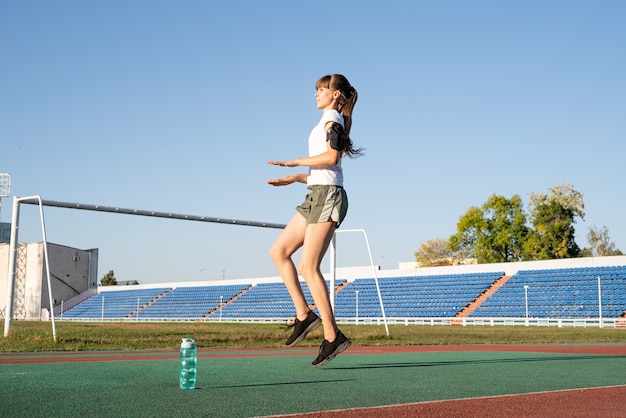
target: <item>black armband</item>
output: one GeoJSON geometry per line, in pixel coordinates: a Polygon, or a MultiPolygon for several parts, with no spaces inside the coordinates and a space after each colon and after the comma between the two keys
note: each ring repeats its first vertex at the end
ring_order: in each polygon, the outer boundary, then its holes
{"type": "Polygon", "coordinates": [[[330,147],[338,151],[343,151],[345,143],[344,138],[344,128],[339,123],[333,122],[330,128],[327,133],[327,141],[330,141],[330,147]]]}

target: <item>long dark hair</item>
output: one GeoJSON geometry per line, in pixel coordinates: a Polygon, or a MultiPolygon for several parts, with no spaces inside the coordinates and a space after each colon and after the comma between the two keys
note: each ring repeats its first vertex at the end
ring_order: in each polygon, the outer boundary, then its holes
{"type": "Polygon", "coordinates": [[[358,98],[357,90],[350,84],[346,77],[340,74],[334,74],[321,77],[316,84],[316,89],[322,88],[339,91],[341,95],[338,101],[339,106],[338,110],[342,113],[344,120],[344,149],[341,151],[351,158],[355,158],[363,155],[364,148],[354,148],[350,135],[350,131],[352,123],[352,116],[353,110],[358,98]]]}

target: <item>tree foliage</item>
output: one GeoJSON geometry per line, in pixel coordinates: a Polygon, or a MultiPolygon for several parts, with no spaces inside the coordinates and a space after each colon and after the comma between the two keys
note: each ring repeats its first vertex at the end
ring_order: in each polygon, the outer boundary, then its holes
{"type": "Polygon", "coordinates": [[[112,286],[117,285],[117,281],[113,270],[110,270],[109,272],[102,277],[101,282],[100,281],[101,286],[112,286]]]}
{"type": "Polygon", "coordinates": [[[448,242],[444,239],[438,238],[433,240],[429,240],[425,243],[421,244],[419,250],[414,253],[416,261],[420,267],[448,266],[454,264],[455,257],[453,252],[448,245],[448,242]]]}
{"type": "Polygon", "coordinates": [[[480,207],[472,207],[458,220],[456,233],[450,237],[445,246],[443,240],[433,240],[421,245],[419,250],[415,253],[416,260],[422,265],[441,265],[446,260],[452,260],[448,265],[461,263],[463,259],[474,259],[479,263],[488,263],[556,259],[579,257],[585,255],[601,256],[622,254],[608,238],[608,229],[591,229],[587,237],[591,247],[581,251],[575,240],[575,225],[577,217],[585,219],[583,194],[575,190],[571,183],[549,188],[549,193],[530,194],[528,215],[524,212],[521,198],[516,194],[511,199],[494,194],[480,207]]]}
{"type": "Polygon", "coordinates": [[[525,245],[525,252],[528,259],[539,260],[571,258],[580,256],[580,249],[575,240],[575,217],[585,218],[583,194],[575,190],[570,183],[550,188],[551,194],[547,195],[543,193],[538,194],[530,193],[530,218],[533,228],[525,245]]]}
{"type": "Polygon", "coordinates": [[[469,255],[479,263],[489,263],[519,261],[523,259],[523,244],[528,232],[526,225],[526,217],[523,211],[523,204],[521,198],[516,195],[510,199],[493,194],[481,208],[475,207],[470,208],[460,219],[457,225],[457,233],[450,237],[449,246],[456,252],[469,255]]]}
{"type": "Polygon", "coordinates": [[[622,251],[616,248],[614,243],[611,242],[608,233],[608,228],[605,226],[599,229],[595,226],[590,228],[587,235],[587,239],[590,246],[591,247],[585,248],[581,251],[581,256],[608,256],[623,255],[622,251]]]}
{"type": "Polygon", "coordinates": [[[543,192],[539,194],[531,193],[529,202],[531,214],[534,214],[537,209],[544,205],[556,202],[566,209],[583,219],[585,218],[583,194],[575,190],[571,183],[567,183],[562,185],[550,187],[551,195],[547,195],[543,192]]]}
{"type": "Polygon", "coordinates": [[[536,207],[532,219],[532,223],[534,227],[525,243],[525,252],[530,260],[541,260],[571,258],[579,256],[580,250],[575,240],[574,217],[574,212],[570,209],[568,209],[555,200],[552,200],[536,207]]]}

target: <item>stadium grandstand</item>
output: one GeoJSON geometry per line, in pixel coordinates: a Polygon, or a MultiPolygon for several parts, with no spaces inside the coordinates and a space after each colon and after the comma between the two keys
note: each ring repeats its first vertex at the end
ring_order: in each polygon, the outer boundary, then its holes
{"type": "MultiPolygon", "coordinates": [[[[368,324],[495,325],[506,325],[626,327],[626,256],[576,258],[553,260],[418,268],[414,262],[400,264],[397,269],[379,270],[372,266],[336,269],[325,277],[333,277],[332,299],[338,323],[368,324]]],[[[98,249],[81,250],[47,242],[35,243],[0,244],[0,266],[12,264],[9,269],[0,269],[0,318],[5,319],[5,335],[12,320],[121,321],[238,321],[283,322],[292,320],[294,312],[291,300],[279,277],[241,279],[204,282],[180,282],[149,284],[126,284],[122,286],[100,286],[97,279],[98,249]]],[[[24,198],[22,203],[134,215],[277,228],[283,225],[93,205],[24,198]]],[[[336,232],[363,232],[371,256],[367,236],[361,229],[336,232]]],[[[316,309],[309,294],[310,308],[316,309]]],[[[14,201],[16,213],[20,206],[14,201]]],[[[309,293],[304,282],[302,288],[309,293]]],[[[14,229],[17,238],[17,224],[14,229]]]]}
{"type": "MultiPolygon", "coordinates": [[[[387,321],[392,324],[469,325],[514,325],[626,327],[626,256],[616,256],[513,263],[424,268],[402,265],[396,270],[378,270],[374,272],[368,267],[338,269],[335,285],[335,309],[338,323],[380,324],[384,318],[376,286],[378,280],[387,321]]],[[[287,322],[295,315],[290,298],[280,278],[220,281],[213,283],[178,283],[147,285],[98,287],[97,291],[86,292],[56,308],[54,317],[58,320],[87,321],[228,321],[287,322]]],[[[313,309],[315,308],[305,283],[303,287],[313,309]]]]}

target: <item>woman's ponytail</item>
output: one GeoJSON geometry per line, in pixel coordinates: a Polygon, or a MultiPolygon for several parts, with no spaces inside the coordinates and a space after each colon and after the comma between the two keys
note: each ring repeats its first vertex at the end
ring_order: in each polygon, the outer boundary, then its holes
{"type": "Polygon", "coordinates": [[[332,74],[334,75],[324,77],[318,81],[318,86],[324,78],[328,77],[328,86],[330,89],[339,91],[341,94],[339,101],[339,110],[342,114],[344,119],[344,141],[345,145],[343,151],[348,157],[353,158],[360,157],[363,153],[364,148],[354,148],[352,141],[350,138],[350,132],[352,124],[352,116],[353,110],[358,98],[358,91],[352,86],[350,84],[345,76],[338,74],[332,74]]]}

